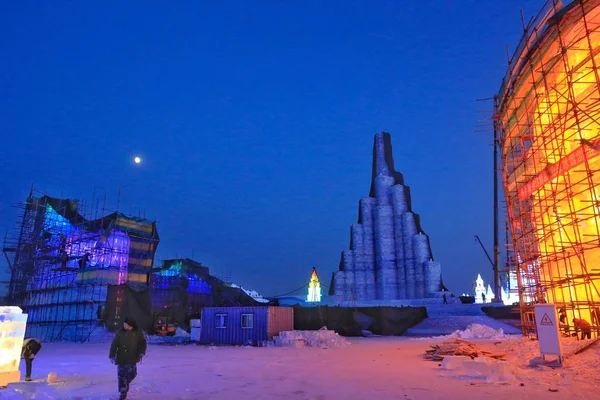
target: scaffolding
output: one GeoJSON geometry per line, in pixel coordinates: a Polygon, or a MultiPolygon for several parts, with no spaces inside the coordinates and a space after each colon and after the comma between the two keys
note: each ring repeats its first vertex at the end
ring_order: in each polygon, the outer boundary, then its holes
{"type": "MultiPolygon", "coordinates": [[[[26,200],[16,206],[20,210],[19,223],[14,235],[6,237],[3,250],[10,269],[8,301],[12,304],[21,306],[28,315],[27,335],[50,341],[68,340],[75,341],[89,341],[95,333],[103,333],[108,322],[103,320],[107,299],[109,285],[127,285],[140,289],[146,288],[158,240],[155,223],[144,219],[131,217],[117,212],[98,218],[98,202],[95,210],[78,200],[53,198],[46,195],[36,195],[33,189],[26,200]]],[[[116,309],[110,314],[122,318],[118,300],[116,309]]]]}
{"type": "Polygon", "coordinates": [[[553,303],[557,306],[561,331],[567,336],[585,325],[584,320],[591,325],[591,331],[597,336],[600,328],[600,73],[600,0],[577,0],[564,5],[558,0],[547,1],[540,12],[525,28],[525,32],[511,60],[497,97],[495,119],[501,129],[502,174],[518,281],[522,323],[525,334],[534,332],[533,303],[553,303]]]}
{"type": "Polygon", "coordinates": [[[504,247],[505,253],[504,266],[501,271],[503,295],[502,299],[505,305],[513,305],[519,300],[519,289],[518,287],[516,254],[511,236],[510,227],[508,219],[506,217],[504,233],[505,237],[504,247]]]}

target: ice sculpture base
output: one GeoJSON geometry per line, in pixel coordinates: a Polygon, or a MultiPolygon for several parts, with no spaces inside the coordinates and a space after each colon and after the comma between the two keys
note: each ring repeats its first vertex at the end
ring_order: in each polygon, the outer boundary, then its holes
{"type": "Polygon", "coordinates": [[[11,371],[9,372],[4,372],[0,373],[0,387],[4,387],[11,383],[15,382],[19,382],[21,377],[21,372],[19,371],[11,371]]]}

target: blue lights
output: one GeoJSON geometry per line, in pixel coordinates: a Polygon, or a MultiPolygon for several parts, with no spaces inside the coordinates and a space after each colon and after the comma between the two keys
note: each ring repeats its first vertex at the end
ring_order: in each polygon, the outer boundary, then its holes
{"type": "Polygon", "coordinates": [[[130,240],[128,234],[116,228],[94,231],[88,231],[81,227],[76,227],[66,218],[57,212],[51,205],[46,205],[43,224],[43,235],[46,245],[40,252],[47,256],[56,257],[64,267],[73,268],[80,268],[79,262],[81,258],[87,255],[87,261],[83,267],[98,268],[108,268],[112,267],[126,270],[129,262],[130,240]]]}
{"type": "Polygon", "coordinates": [[[187,292],[193,293],[208,294],[212,294],[212,286],[195,273],[194,274],[193,269],[185,265],[180,260],[169,267],[169,268],[161,270],[153,275],[151,286],[156,289],[161,289],[166,290],[178,287],[185,288],[187,292]]]}

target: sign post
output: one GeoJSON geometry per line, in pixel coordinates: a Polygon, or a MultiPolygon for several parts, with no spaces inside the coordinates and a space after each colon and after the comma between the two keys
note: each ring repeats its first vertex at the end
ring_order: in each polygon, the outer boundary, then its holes
{"type": "Polygon", "coordinates": [[[544,360],[546,355],[552,355],[557,356],[561,365],[563,364],[563,359],[561,346],[560,342],[559,327],[557,323],[557,312],[554,304],[534,304],[536,325],[539,344],[541,354],[544,360]]]}

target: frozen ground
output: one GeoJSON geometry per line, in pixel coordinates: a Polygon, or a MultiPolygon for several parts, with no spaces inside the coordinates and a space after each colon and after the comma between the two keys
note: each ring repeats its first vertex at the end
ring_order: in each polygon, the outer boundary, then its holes
{"type": "MultiPolygon", "coordinates": [[[[566,367],[554,369],[546,366],[535,366],[537,354],[537,342],[521,338],[498,341],[476,341],[477,345],[509,352],[508,359],[517,370],[517,377],[501,382],[472,377],[457,377],[442,369],[437,362],[426,361],[421,357],[430,344],[442,342],[442,338],[428,340],[419,339],[371,337],[351,340],[351,346],[339,348],[268,348],[180,346],[150,345],[147,356],[139,367],[139,375],[132,385],[130,399],[222,399],[227,400],[266,399],[304,400],[371,399],[444,399],[512,399],[598,399],[598,384],[600,376],[600,344],[578,355],[567,359],[566,367]]],[[[34,362],[34,382],[11,384],[8,389],[0,389],[0,399],[112,399],[116,392],[116,368],[107,361],[108,344],[58,344],[46,344],[34,362]],[[43,380],[49,372],[57,372],[60,383],[50,386],[43,380]]],[[[565,348],[570,352],[583,342],[567,342],[565,348]]]]}

